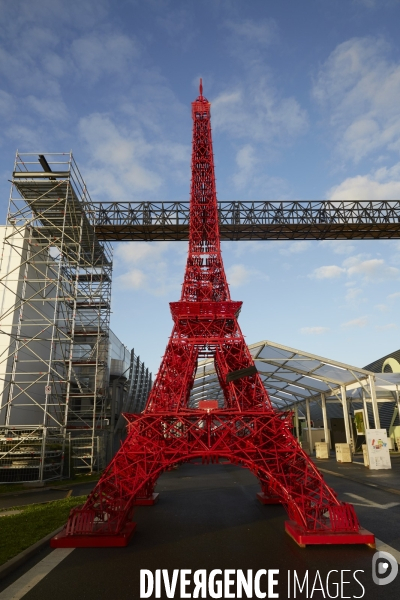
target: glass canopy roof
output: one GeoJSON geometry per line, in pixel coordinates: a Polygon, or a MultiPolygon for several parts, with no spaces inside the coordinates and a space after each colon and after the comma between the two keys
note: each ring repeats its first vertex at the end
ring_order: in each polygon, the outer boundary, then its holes
{"type": "MultiPolygon", "coordinates": [[[[362,390],[368,386],[368,379],[371,374],[375,379],[375,385],[377,394],[386,390],[400,389],[400,374],[379,374],[278,344],[270,341],[265,340],[248,346],[254,359],[256,367],[274,406],[278,409],[284,410],[294,404],[302,402],[307,399],[320,401],[321,393],[325,394],[326,399],[333,398],[340,400],[341,385],[346,387],[346,394],[352,397],[362,397],[362,390]]],[[[194,408],[198,406],[199,400],[208,399],[217,399],[221,408],[224,402],[223,395],[214,366],[213,358],[199,362],[189,405],[194,408]]]]}

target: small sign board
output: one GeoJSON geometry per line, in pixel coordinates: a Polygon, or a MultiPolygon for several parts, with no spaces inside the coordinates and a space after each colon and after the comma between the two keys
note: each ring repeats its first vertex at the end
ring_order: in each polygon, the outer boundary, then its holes
{"type": "Polygon", "coordinates": [[[202,410],[211,410],[218,409],[218,401],[216,400],[200,400],[198,404],[198,408],[202,410]]]}
{"type": "Polygon", "coordinates": [[[46,385],[45,388],[45,393],[46,395],[50,395],[51,393],[51,387],[50,385],[46,385]]]}
{"type": "Polygon", "coordinates": [[[391,469],[391,463],[389,451],[389,447],[386,429],[370,429],[366,431],[366,440],[369,462],[369,468],[377,470],[382,469],[391,469]]]}
{"type": "Polygon", "coordinates": [[[357,409],[359,410],[354,410],[354,421],[356,429],[357,435],[365,435],[366,431],[365,422],[365,418],[364,409],[357,409]]]}

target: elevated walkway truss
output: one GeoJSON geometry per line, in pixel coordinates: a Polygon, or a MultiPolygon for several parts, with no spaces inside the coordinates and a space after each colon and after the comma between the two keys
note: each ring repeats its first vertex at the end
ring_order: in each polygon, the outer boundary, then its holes
{"type": "MultiPolygon", "coordinates": [[[[400,239],[400,204],[399,200],[309,201],[272,201],[223,201],[218,203],[219,224],[221,241],[236,240],[311,240],[334,239],[400,239]]],[[[101,202],[93,204],[95,229],[98,239],[110,241],[121,241],[125,240],[146,241],[166,240],[177,241],[189,239],[189,202],[101,202]]]]}

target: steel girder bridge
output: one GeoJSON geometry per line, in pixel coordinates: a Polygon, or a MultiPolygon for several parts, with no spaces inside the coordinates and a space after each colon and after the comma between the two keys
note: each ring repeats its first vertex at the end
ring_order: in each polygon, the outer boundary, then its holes
{"type": "MultiPolygon", "coordinates": [[[[322,240],[369,239],[400,239],[400,200],[363,200],[329,201],[325,200],[273,201],[222,201],[218,203],[218,209],[221,241],[254,240],[322,240]]],[[[189,239],[189,202],[176,201],[161,202],[102,202],[92,203],[89,209],[98,239],[105,241],[177,241],[189,239]]]]}

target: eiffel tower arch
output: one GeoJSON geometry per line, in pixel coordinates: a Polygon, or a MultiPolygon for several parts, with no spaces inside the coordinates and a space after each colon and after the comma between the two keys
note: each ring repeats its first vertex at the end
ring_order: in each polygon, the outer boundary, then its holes
{"type": "Polygon", "coordinates": [[[52,547],[122,546],[127,544],[135,528],[132,518],[135,504],[153,504],[157,499],[154,488],[160,474],[174,465],[193,460],[216,462],[222,457],[247,468],[258,478],[261,488],[259,499],[264,503],[281,503],[287,511],[289,519],[285,524],[286,530],[300,545],[334,543],[374,545],[374,535],[360,528],[353,505],[340,502],[291,432],[291,418],[289,414],[275,411],[255,366],[239,326],[238,317],[242,303],[231,299],[221,254],[210,117],[210,104],[204,96],[200,79],[199,97],[192,103],[193,133],[189,250],[180,301],[170,303],[174,326],[158,374],[144,410],[140,415],[127,414],[128,436],[83,506],[73,510],[63,531],[52,539],[52,547]],[[188,408],[198,360],[213,357],[224,400],[222,407],[212,398],[201,402],[196,410],[188,408]]]}

